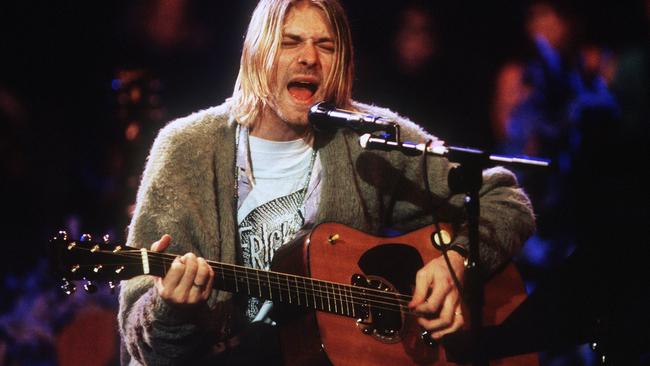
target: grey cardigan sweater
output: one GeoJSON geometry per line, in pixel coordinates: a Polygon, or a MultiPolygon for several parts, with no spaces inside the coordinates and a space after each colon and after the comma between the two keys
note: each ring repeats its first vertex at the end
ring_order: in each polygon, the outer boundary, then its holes
{"type": "MultiPolygon", "coordinates": [[[[129,230],[127,244],[134,247],[148,247],[165,233],[172,235],[173,242],[166,252],[181,254],[191,251],[208,259],[231,263],[237,262],[236,184],[235,177],[235,141],[236,121],[232,118],[228,102],[172,122],[161,130],[152,147],[137,196],[137,204],[129,230]]],[[[423,176],[423,158],[408,157],[398,152],[369,151],[360,148],[356,133],[346,130],[340,130],[332,135],[315,136],[322,166],[321,200],[316,215],[316,223],[335,221],[374,234],[386,227],[409,231],[433,222],[431,213],[435,212],[439,221],[457,223],[456,244],[467,246],[468,241],[464,225],[463,195],[451,194],[447,184],[447,172],[454,165],[444,158],[427,157],[427,177],[423,176]],[[429,190],[424,186],[428,177],[429,190]]],[[[170,307],[157,296],[150,276],[139,276],[121,284],[118,320],[123,344],[122,363],[127,364],[168,365],[185,363],[210,351],[216,342],[228,337],[234,322],[234,306],[229,293],[215,290],[205,307],[188,309],[170,307]]],[[[484,183],[480,193],[481,205],[481,262],[486,274],[494,272],[511,257],[534,230],[534,218],[529,200],[517,184],[514,175],[501,167],[484,171],[484,183]]],[[[355,103],[356,109],[399,121],[404,141],[423,141],[434,138],[413,123],[386,109],[355,103]]]]}

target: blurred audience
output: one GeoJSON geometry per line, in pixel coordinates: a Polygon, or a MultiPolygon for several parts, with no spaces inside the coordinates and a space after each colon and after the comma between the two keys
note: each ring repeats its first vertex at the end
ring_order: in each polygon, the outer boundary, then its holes
{"type": "MultiPolygon", "coordinates": [[[[529,8],[526,26],[533,50],[531,56],[524,60],[504,65],[497,77],[493,114],[493,125],[501,153],[545,157],[553,160],[553,168],[546,170],[531,169],[519,171],[519,176],[532,198],[538,215],[538,231],[527,247],[522,259],[534,266],[553,266],[563,260],[575,247],[576,215],[580,209],[573,200],[576,187],[570,185],[575,166],[577,155],[584,146],[583,135],[584,129],[595,123],[593,111],[598,111],[602,123],[615,124],[620,112],[618,104],[608,86],[606,78],[612,75],[612,64],[607,55],[593,45],[578,46],[577,19],[566,9],[551,1],[535,1],[529,8]]],[[[536,279],[532,273],[528,273],[531,286],[536,279]]]]}
{"type": "Polygon", "coordinates": [[[647,196],[635,176],[648,153],[647,143],[648,131],[647,107],[648,85],[647,54],[636,49],[630,54],[584,32],[584,20],[577,16],[582,13],[564,2],[548,0],[531,2],[526,27],[533,50],[528,58],[504,65],[497,77],[492,120],[495,135],[503,153],[540,156],[553,159],[553,168],[545,170],[519,170],[518,175],[530,195],[538,216],[538,233],[527,242],[519,262],[531,290],[539,283],[544,283],[543,290],[549,304],[566,303],[565,313],[548,312],[545,316],[551,326],[536,331],[562,334],[556,346],[569,348],[573,341],[598,341],[596,353],[586,352],[584,348],[571,352],[561,349],[543,353],[542,362],[547,365],[590,364],[603,355],[616,364],[638,364],[640,351],[647,337],[630,341],[621,340],[646,328],[647,317],[641,317],[641,325],[634,325],[621,314],[624,308],[640,310],[642,292],[635,281],[639,274],[632,263],[647,250],[636,244],[638,234],[608,232],[602,228],[633,227],[645,221],[647,214],[642,212],[647,196]],[[631,252],[618,246],[623,242],[631,242],[631,252]],[[570,261],[564,260],[574,251],[570,261]],[[642,195],[627,195],[635,191],[642,195]],[[558,294],[569,295],[561,299],[558,294]]]}

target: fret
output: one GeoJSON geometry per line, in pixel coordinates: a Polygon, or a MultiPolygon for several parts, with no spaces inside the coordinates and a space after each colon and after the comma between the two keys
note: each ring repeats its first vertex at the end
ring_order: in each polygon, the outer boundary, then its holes
{"type": "MultiPolygon", "coordinates": [[[[267,278],[268,282],[269,294],[271,300],[273,299],[272,294],[272,286],[270,276],[271,273],[267,271],[267,278]]],[[[280,303],[282,300],[280,289],[277,290],[280,292],[280,303]]],[[[276,277],[277,279],[277,274],[276,277]]]]}
{"type": "MultiPolygon", "coordinates": [[[[340,304],[339,303],[339,299],[337,299],[337,294],[336,292],[334,293],[335,309],[336,313],[339,313],[341,307],[336,305],[340,304]]],[[[333,284],[333,286],[334,290],[338,292],[339,297],[340,299],[340,289],[337,284],[333,284]]]]}
{"type": "Polygon", "coordinates": [[[316,297],[316,293],[314,287],[314,282],[311,278],[310,281],[311,285],[313,300],[313,306],[316,310],[318,308],[317,306],[316,297]]]}
{"type": "Polygon", "coordinates": [[[237,275],[237,270],[234,268],[232,268],[233,274],[234,274],[235,284],[235,289],[237,293],[241,292],[239,290],[238,283],[239,281],[237,275]]]}
{"type": "Polygon", "coordinates": [[[290,305],[292,302],[290,289],[291,289],[289,282],[289,276],[285,276],[285,277],[287,284],[287,291],[290,305]]]}
{"type": "Polygon", "coordinates": [[[327,293],[330,295],[332,302],[332,310],[335,314],[336,313],[338,309],[337,310],[336,296],[334,286],[332,283],[329,283],[329,286],[331,291],[327,293]]]}
{"type": "Polygon", "coordinates": [[[250,284],[248,274],[248,269],[244,269],[244,273],[246,278],[247,290],[247,294],[251,295],[250,284]]]}
{"type": "Polygon", "coordinates": [[[328,307],[328,311],[331,312],[331,305],[330,301],[329,290],[327,282],[324,282],[325,287],[326,291],[327,301],[328,307]]]}
{"type": "Polygon", "coordinates": [[[347,300],[346,288],[345,286],[341,286],[342,290],[342,298],[344,310],[344,314],[347,315],[349,315],[348,301],[347,300]]]}
{"type": "Polygon", "coordinates": [[[319,282],[319,288],[320,290],[319,295],[321,303],[321,309],[324,310],[325,310],[324,301],[323,283],[324,282],[319,282]]]}
{"type": "Polygon", "coordinates": [[[298,284],[298,278],[294,276],[294,280],[296,285],[297,303],[299,305],[301,305],[300,300],[300,294],[298,284]]]}
{"type": "Polygon", "coordinates": [[[302,279],[305,296],[305,306],[309,307],[309,294],[307,290],[306,281],[307,280],[303,277],[302,279]]]}
{"type": "Polygon", "coordinates": [[[337,313],[338,313],[337,299],[336,300],[335,285],[333,284],[331,284],[332,288],[332,292],[334,307],[334,312],[337,313]]]}
{"type": "Polygon", "coordinates": [[[335,284],[336,288],[337,288],[338,300],[340,305],[339,306],[339,314],[343,315],[344,313],[344,305],[342,293],[342,289],[341,285],[337,284],[335,284]]]}
{"type": "Polygon", "coordinates": [[[225,275],[224,266],[220,265],[219,268],[221,270],[221,274],[220,278],[224,284],[226,283],[226,279],[225,275]]]}
{"type": "Polygon", "coordinates": [[[343,313],[343,301],[341,295],[341,289],[338,284],[334,284],[334,288],[335,288],[339,296],[338,300],[336,297],[336,294],[334,294],[334,301],[339,304],[340,304],[337,310],[336,311],[337,314],[343,313]]]}
{"type": "Polygon", "coordinates": [[[349,286],[350,296],[351,305],[352,313],[352,317],[356,318],[355,309],[354,296],[353,292],[354,288],[353,286],[349,286]]]}

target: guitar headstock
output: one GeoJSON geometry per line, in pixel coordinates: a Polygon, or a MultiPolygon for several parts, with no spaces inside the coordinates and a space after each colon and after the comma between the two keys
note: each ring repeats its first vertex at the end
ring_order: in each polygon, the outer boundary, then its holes
{"type": "Polygon", "coordinates": [[[111,244],[108,235],[103,236],[101,241],[93,241],[91,235],[85,234],[78,240],[71,239],[65,231],[60,231],[50,241],[53,253],[54,267],[63,278],[63,283],[61,287],[65,293],[70,294],[76,290],[76,286],[69,281],[78,280],[84,281],[84,289],[90,293],[97,291],[96,281],[108,281],[108,285],[113,289],[116,281],[130,278],[143,274],[142,259],[140,250],[135,248],[122,245],[111,244]]]}

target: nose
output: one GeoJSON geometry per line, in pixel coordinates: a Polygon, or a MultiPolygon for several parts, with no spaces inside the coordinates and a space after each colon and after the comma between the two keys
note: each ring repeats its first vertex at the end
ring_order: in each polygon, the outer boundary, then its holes
{"type": "Polygon", "coordinates": [[[313,67],[317,64],[319,60],[318,55],[318,51],[315,45],[311,42],[307,42],[303,47],[300,54],[299,53],[298,62],[304,66],[313,67]]]}

